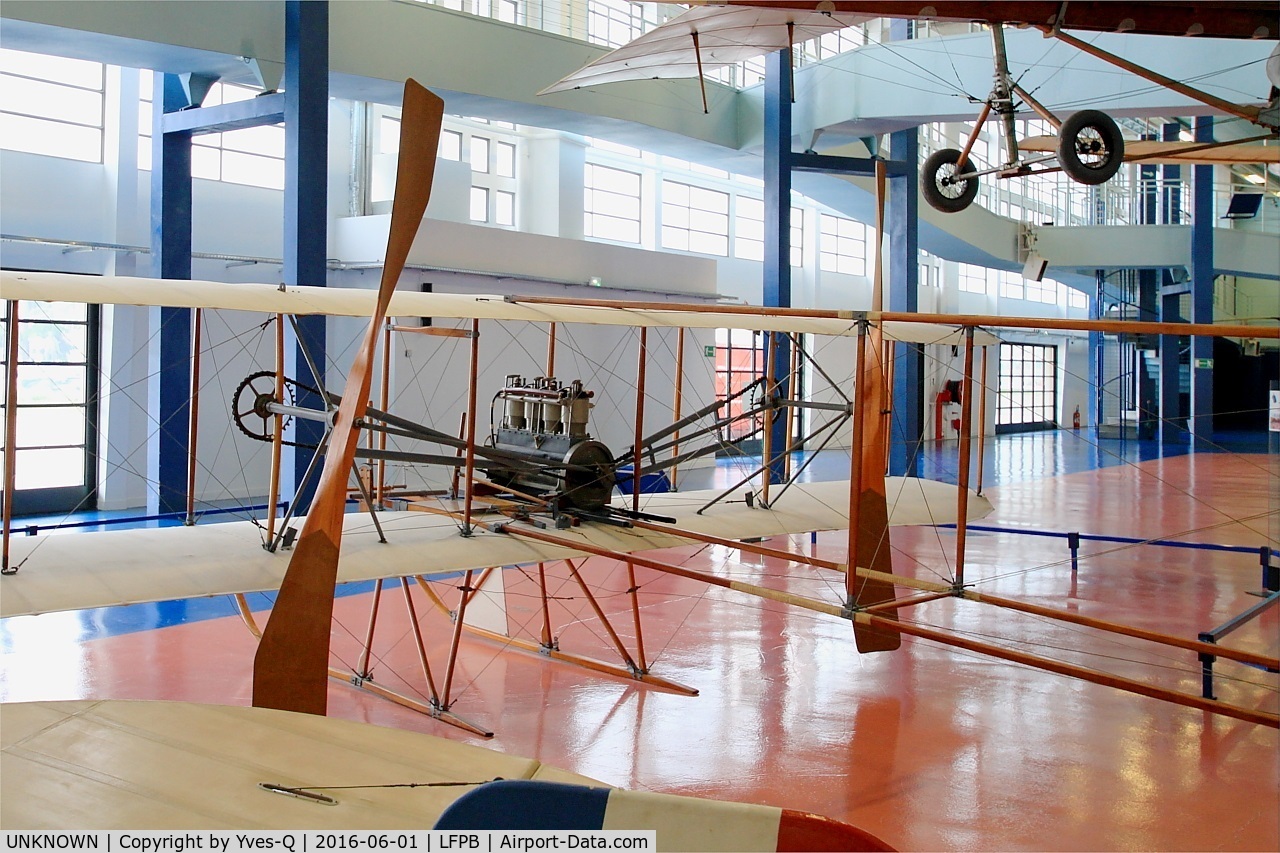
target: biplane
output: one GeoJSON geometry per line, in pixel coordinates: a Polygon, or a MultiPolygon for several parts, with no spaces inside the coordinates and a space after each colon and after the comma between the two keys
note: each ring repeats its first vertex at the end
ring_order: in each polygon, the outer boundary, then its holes
{"type": "MultiPolygon", "coordinates": [[[[849,621],[859,652],[889,652],[913,636],[1267,726],[1280,726],[1275,714],[1019,652],[898,619],[900,608],[949,596],[1275,670],[1276,658],[975,592],[964,577],[965,526],[990,506],[969,488],[974,410],[974,350],[998,342],[989,327],[1110,329],[1106,322],[934,315],[413,293],[395,289],[429,197],[442,103],[412,81],[406,88],[400,162],[385,265],[378,291],[4,272],[0,281],[12,312],[25,301],[67,301],[243,311],[267,316],[281,351],[285,315],[312,314],[371,318],[339,396],[312,379],[324,405],[309,410],[291,396],[309,380],[284,376],[282,365],[238,384],[231,414],[240,430],[272,447],[272,471],[278,472],[287,419],[314,419],[325,425],[315,497],[304,519],[276,517],[277,473],[266,519],[254,522],[84,535],[11,538],[15,405],[7,408],[3,616],[219,594],[238,595],[245,621],[260,637],[254,665],[253,705],[324,715],[332,676],[479,735],[491,732],[455,714],[453,687],[459,642],[466,631],[670,692],[697,693],[652,671],[643,648],[635,570],[672,575],[849,621]],[[794,394],[791,372],[768,368],[762,380],[686,414],[673,405],[671,421],[654,430],[645,410],[649,331],[727,327],[757,330],[775,339],[804,334],[852,342],[853,390],[831,402],[809,402],[794,394]],[[613,558],[626,566],[636,646],[629,649],[595,606],[621,663],[605,663],[561,648],[544,618],[539,637],[520,643],[475,616],[491,593],[501,594],[502,568],[565,560],[587,599],[594,602],[579,557],[613,558]],[[631,446],[613,447],[590,433],[594,389],[580,380],[557,381],[550,354],[540,377],[505,371],[502,383],[481,389],[480,324],[496,321],[538,324],[554,347],[555,329],[579,324],[633,328],[638,344],[631,446]],[[958,485],[886,476],[890,343],[953,346],[964,358],[958,485]],[[427,327],[432,337],[465,342],[466,402],[456,434],[397,415],[384,398],[376,409],[369,401],[379,340],[387,358],[388,317],[428,317],[457,324],[427,327]],[[453,623],[445,669],[433,668],[418,636],[419,655],[428,701],[419,702],[375,684],[368,671],[385,579],[398,579],[414,626],[414,591],[427,577],[462,574],[456,606],[426,595],[453,623]],[[841,594],[827,600],[724,577],[645,553],[679,543],[711,545],[830,572],[841,594]],[[761,463],[726,491],[646,494],[645,479],[712,453],[719,435],[745,423],[762,441],[761,463]],[[891,524],[955,524],[953,576],[946,584],[895,574],[888,539],[891,524]],[[374,581],[373,607],[359,663],[349,672],[330,668],[330,635],[336,585],[353,579],[374,581]],[[802,483],[803,462],[787,472],[790,451],[812,437],[846,429],[854,452],[846,481],[802,483]],[[788,551],[759,541],[777,535],[832,529],[848,531],[844,561],[788,551]],[[445,488],[402,490],[376,473],[393,461],[445,470],[445,488]],[[772,447],[770,421],[798,408],[830,417],[772,447]],[[271,616],[262,630],[242,600],[245,592],[279,589],[271,616]],[[481,433],[481,394],[491,395],[489,436],[481,433]],[[388,448],[390,439],[414,442],[414,449],[388,448]],[[896,598],[897,585],[914,589],[909,599],[896,598]],[[351,496],[363,509],[347,513],[351,496]]],[[[1280,329],[1125,322],[1124,331],[1280,338],[1280,329]]],[[[16,335],[9,336],[8,401],[16,400],[16,335]]]]}
{"type": "Polygon", "coordinates": [[[703,104],[706,111],[704,71],[792,47],[808,39],[879,17],[950,22],[981,22],[989,25],[995,78],[963,147],[935,150],[921,166],[921,193],[937,211],[961,212],[973,202],[983,177],[1009,178],[1061,170],[1078,183],[1097,186],[1111,179],[1125,162],[1280,163],[1280,82],[1275,49],[1266,69],[1272,88],[1265,104],[1235,103],[1141,66],[1079,38],[1068,31],[1125,33],[1210,38],[1275,40],[1280,37],[1276,5],[1270,2],[1214,3],[1176,2],[934,2],[860,2],[856,0],[697,0],[690,9],[544,89],[542,95],[616,81],[697,76],[703,83],[703,104]],[[1036,29],[1087,54],[1219,111],[1255,124],[1260,132],[1246,139],[1188,143],[1140,142],[1130,151],[1117,123],[1103,111],[1087,108],[1061,118],[1034,97],[1010,71],[1004,31],[1007,26],[1036,29]],[[989,117],[997,120],[1008,159],[1003,163],[979,167],[970,156],[989,117]],[[1017,139],[1015,115],[1029,111],[1050,124],[1057,135],[1022,141],[1017,139]]]}

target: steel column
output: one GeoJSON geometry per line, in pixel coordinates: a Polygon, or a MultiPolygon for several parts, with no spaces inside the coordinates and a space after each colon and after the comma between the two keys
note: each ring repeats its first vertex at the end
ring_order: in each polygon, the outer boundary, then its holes
{"type": "MultiPolygon", "coordinates": [[[[1191,241],[1191,323],[1213,323],[1214,269],[1213,166],[1192,166],[1193,171],[1191,241]]],[[[1213,339],[1198,335],[1191,340],[1191,414],[1189,425],[1195,444],[1203,446],[1213,438],[1213,339]],[[1199,367],[1207,358],[1209,367],[1199,367]]],[[[1203,116],[1195,118],[1195,142],[1213,142],[1213,117],[1203,116]]]]}
{"type": "MultiPolygon", "coordinates": [[[[1185,342],[1178,336],[1161,336],[1159,350],[1160,373],[1159,382],[1159,436],[1162,443],[1185,443],[1188,439],[1188,432],[1184,421],[1181,397],[1181,366],[1180,351],[1185,342]]],[[[1183,168],[1179,165],[1166,165],[1162,167],[1161,222],[1167,225],[1181,224],[1181,190],[1179,186],[1183,168]]],[[[1180,314],[1180,295],[1171,288],[1173,283],[1170,271],[1162,271],[1162,284],[1159,308],[1161,322],[1175,322],[1183,319],[1180,314]]],[[[1178,141],[1181,127],[1177,122],[1163,125],[1162,136],[1164,141],[1178,141]]]]}
{"type": "MultiPolygon", "coordinates": [[[[764,256],[763,306],[768,307],[791,307],[791,266],[790,262],[792,139],[792,78],[790,70],[790,50],[774,52],[766,58],[764,121],[764,256]]],[[[777,392],[785,398],[790,378],[786,376],[789,360],[789,341],[783,339],[777,347],[766,345],[765,356],[774,377],[785,377],[776,388],[777,392]]],[[[786,448],[785,423],[783,419],[771,418],[769,446],[776,448],[786,448]]],[[[771,482],[781,482],[783,474],[782,459],[773,464],[765,459],[771,482]]]]}
{"type": "MultiPolygon", "coordinates": [[[[888,232],[888,311],[918,312],[919,243],[918,238],[919,203],[918,184],[918,130],[913,128],[890,134],[890,157],[896,162],[905,166],[905,173],[889,172],[886,225],[888,232]]],[[[918,476],[918,460],[916,450],[925,430],[923,388],[923,352],[915,345],[900,342],[895,344],[890,431],[889,474],[901,476],[918,476]]]]}
{"type": "MultiPolygon", "coordinates": [[[[286,285],[326,286],[327,280],[327,186],[329,71],[329,4],[289,0],[285,4],[285,168],[283,264],[282,279],[286,285]]],[[[289,375],[299,376],[305,360],[298,347],[305,344],[321,372],[325,369],[326,328],[323,316],[298,317],[296,346],[290,347],[289,375]]],[[[302,512],[309,506],[314,487],[304,484],[302,476],[314,451],[295,446],[293,456],[294,502],[302,512]]],[[[324,425],[296,418],[294,439],[303,444],[319,444],[324,425]]],[[[322,409],[324,402],[315,395],[303,392],[295,403],[300,406],[322,409]]],[[[322,388],[325,380],[321,375],[309,384],[322,388]]]]}
{"type": "MultiPolygon", "coordinates": [[[[164,132],[164,113],[177,111],[190,105],[177,74],[156,74],[155,79],[153,129],[153,166],[151,180],[151,245],[154,275],[168,279],[191,279],[192,222],[191,131],[164,132]]],[[[157,513],[186,512],[191,380],[190,367],[192,316],[188,308],[160,308],[157,419],[157,513]]]]}

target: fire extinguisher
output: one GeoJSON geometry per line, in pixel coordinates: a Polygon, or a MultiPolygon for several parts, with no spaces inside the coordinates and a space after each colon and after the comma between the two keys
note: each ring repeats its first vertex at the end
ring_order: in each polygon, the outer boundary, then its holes
{"type": "Polygon", "coordinates": [[[1073,415],[1073,422],[1072,426],[1073,430],[1079,430],[1081,425],[1081,418],[1078,404],[1075,408],[1073,415]]]}

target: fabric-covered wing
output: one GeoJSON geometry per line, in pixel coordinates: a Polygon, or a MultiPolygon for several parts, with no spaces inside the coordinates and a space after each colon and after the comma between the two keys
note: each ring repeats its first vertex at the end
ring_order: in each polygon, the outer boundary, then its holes
{"type": "Polygon", "coordinates": [[[697,77],[699,73],[761,56],[867,20],[866,16],[843,14],[834,15],[805,9],[745,8],[706,6],[692,9],[598,59],[540,92],[546,94],[606,83],[635,80],[697,77]]]}
{"type": "MultiPolygon", "coordinates": [[[[0,271],[0,287],[5,299],[223,309],[299,315],[370,316],[377,296],[376,291],[331,287],[283,287],[265,284],[236,284],[196,280],[173,281],[149,278],[0,271]]],[[[854,311],[832,311],[829,316],[796,316],[781,314],[717,311],[714,302],[699,306],[697,311],[677,311],[653,302],[654,308],[630,309],[593,305],[588,301],[573,305],[518,302],[499,295],[470,295],[397,291],[392,297],[388,312],[389,316],[597,324],[639,327],[732,328],[852,337],[858,331],[854,311]]],[[[882,322],[885,338],[909,343],[960,345],[964,334],[955,327],[936,323],[882,322]]],[[[979,329],[974,340],[979,347],[999,343],[998,337],[979,329]]]]}
{"type": "MultiPolygon", "coordinates": [[[[0,617],[278,589],[285,571],[288,553],[270,554],[261,548],[261,530],[248,521],[182,527],[16,537],[12,542],[13,560],[22,570],[0,581],[0,617]]],[[[428,575],[581,556],[581,551],[478,530],[470,539],[460,536],[453,518],[418,512],[379,513],[388,541],[381,544],[366,514],[346,514],[338,572],[338,583],[416,574],[428,575]]],[[[847,524],[848,480],[794,485],[777,505],[768,509],[723,501],[699,516],[696,510],[718,493],[709,491],[643,495],[642,510],[678,518],[677,528],[738,539],[839,528],[847,524]]],[[[942,524],[956,521],[956,487],[922,478],[888,478],[887,493],[891,524],[942,524]]],[[[671,547],[689,542],[669,533],[588,524],[556,533],[558,537],[625,552],[671,547]]],[[[969,494],[969,518],[978,519],[992,510],[989,501],[969,494]]]]}
{"type": "Polygon", "coordinates": [[[822,9],[836,13],[925,20],[1002,22],[1008,24],[1057,26],[1063,29],[1099,32],[1129,32],[1137,34],[1212,38],[1275,39],[1280,31],[1275,0],[1185,0],[1125,2],[1114,0],[927,0],[655,0],[664,3],[681,3],[696,7],[708,6],[759,7],[805,10],[822,9]]]}

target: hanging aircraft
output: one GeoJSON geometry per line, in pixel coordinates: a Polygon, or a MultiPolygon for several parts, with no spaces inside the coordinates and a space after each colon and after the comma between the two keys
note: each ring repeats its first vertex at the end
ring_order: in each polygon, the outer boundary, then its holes
{"type": "MultiPolygon", "coordinates": [[[[848,620],[860,652],[889,651],[910,635],[1268,726],[1280,726],[1276,715],[1006,649],[897,619],[898,608],[945,596],[1013,609],[1275,670],[1276,658],[1103,622],[1071,613],[977,593],[964,581],[965,525],[990,507],[969,489],[972,412],[974,349],[999,342],[988,327],[1120,329],[1119,323],[658,303],[410,293],[394,290],[428,201],[442,110],[439,99],[411,81],[405,92],[400,161],[385,264],[378,291],[2,272],[0,281],[13,318],[23,301],[66,301],[253,311],[276,317],[277,352],[283,351],[283,314],[371,317],[341,396],[322,391],[323,409],[309,410],[290,401],[282,368],[240,384],[232,412],[242,429],[270,442],[278,460],[287,418],[315,418],[326,425],[318,487],[296,538],[287,520],[275,535],[274,489],[266,522],[11,539],[15,405],[7,407],[2,616],[234,593],[251,630],[259,630],[242,597],[245,592],[279,589],[254,660],[254,706],[324,714],[330,676],[337,677],[475,733],[490,732],[455,715],[451,691],[461,632],[501,633],[466,621],[480,591],[500,590],[502,567],[592,556],[615,558],[629,567],[631,615],[639,622],[635,568],[670,574],[848,620]],[[749,328],[775,336],[798,334],[852,338],[855,344],[853,393],[837,403],[810,403],[790,395],[796,384],[770,366],[741,416],[720,400],[644,435],[646,329],[663,328],[749,328]],[[478,342],[481,321],[615,325],[638,330],[635,441],[617,454],[589,434],[591,389],[571,381],[526,381],[518,373],[494,392],[495,424],[487,441],[479,429],[478,342]],[[853,454],[848,481],[803,484],[800,465],[776,483],[765,464],[728,492],[642,494],[643,477],[695,458],[675,445],[710,418],[709,433],[745,419],[762,435],[766,463],[784,463],[801,438],[771,447],[769,422],[782,412],[804,406],[835,416],[821,430],[851,425],[853,454]],[[959,485],[886,477],[889,343],[946,344],[964,352],[959,485]],[[460,435],[451,435],[369,405],[375,351],[391,316],[455,318],[464,325],[437,331],[469,342],[468,402],[460,435]],[[398,696],[370,681],[367,669],[384,578],[399,579],[414,626],[412,588],[429,576],[460,573],[464,575],[455,609],[433,600],[454,622],[443,679],[435,678],[419,637],[418,646],[429,702],[398,696]],[[711,544],[840,574],[841,600],[829,601],[732,579],[641,553],[679,543],[711,544]],[[380,462],[398,459],[456,470],[455,486],[430,498],[436,513],[387,511],[384,485],[356,476],[355,494],[372,514],[346,513],[356,458],[380,462]],[[894,574],[890,559],[889,524],[956,523],[954,582],[942,584],[894,574]],[[353,580],[374,580],[374,611],[355,672],[330,669],[330,635],[336,584],[353,580]],[[847,529],[847,559],[840,562],[757,544],[762,537],[823,529],[847,529]],[[386,451],[382,436],[426,441],[443,450],[386,451]],[[631,463],[630,495],[613,495],[619,460],[631,463]],[[910,601],[896,599],[896,585],[917,590],[910,601]],[[378,447],[361,447],[360,436],[373,436],[378,447]]],[[[605,664],[560,650],[545,620],[540,638],[525,647],[553,657],[678,692],[697,692],[651,673],[638,632],[634,651],[611,632],[621,664],[605,664]]],[[[1277,328],[1124,322],[1123,332],[1280,338],[1277,328]]],[[[17,339],[9,336],[7,401],[17,400],[17,339]]],[[[590,599],[580,562],[568,567],[590,599]]]]}
{"type": "Polygon", "coordinates": [[[991,2],[861,2],[857,0],[694,0],[689,10],[542,90],[542,95],[614,81],[696,76],[702,81],[706,71],[793,46],[818,35],[878,17],[986,23],[991,31],[995,79],[963,147],[937,150],[921,166],[921,190],[928,204],[943,212],[959,212],[974,202],[982,177],[1009,178],[1060,170],[1079,183],[1096,186],[1110,180],[1127,160],[1157,161],[1164,156],[1184,163],[1193,152],[1204,162],[1275,162],[1280,148],[1254,144],[1280,139],[1280,80],[1276,80],[1280,44],[1267,67],[1272,86],[1268,104],[1237,104],[1141,66],[1080,39],[1067,31],[1110,32],[1171,36],[1276,40],[1280,35],[1275,2],[1208,3],[1204,2],[991,2]],[[1060,119],[1020,85],[1010,71],[1004,35],[1005,26],[1032,27],[1081,51],[1220,111],[1256,124],[1261,131],[1249,139],[1189,145],[1144,141],[1139,152],[1126,155],[1126,143],[1116,122],[1101,110],[1085,109],[1060,119]],[[982,168],[970,159],[973,147],[989,117],[998,121],[1007,161],[982,168]],[[1053,127],[1057,137],[1020,144],[1015,131],[1015,115],[1028,109],[1053,127]]]}

